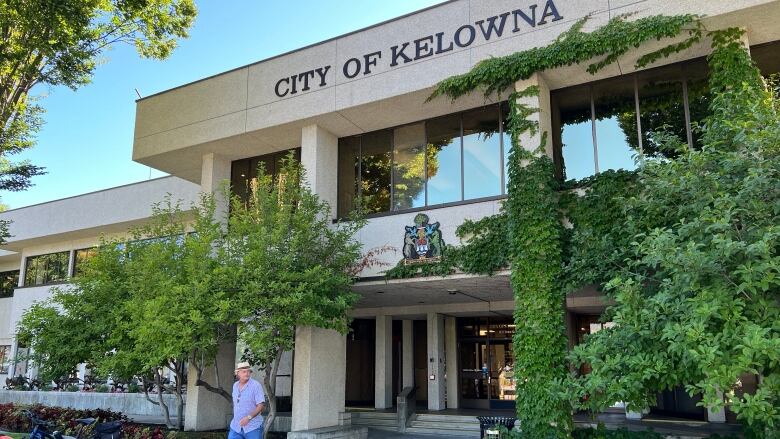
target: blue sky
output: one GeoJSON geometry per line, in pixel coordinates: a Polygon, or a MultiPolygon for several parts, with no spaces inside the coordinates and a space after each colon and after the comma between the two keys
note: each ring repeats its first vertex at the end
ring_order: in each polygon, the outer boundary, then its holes
{"type": "Polygon", "coordinates": [[[197,0],[199,15],[188,39],[180,42],[180,46],[169,59],[162,61],[144,60],[139,58],[131,46],[118,46],[105,54],[104,63],[97,68],[92,83],[75,91],[66,88],[38,89],[33,93],[48,95],[43,99],[45,124],[37,137],[37,147],[11,159],[30,159],[34,164],[46,167],[49,174],[32,179],[35,186],[23,193],[0,192],[0,200],[11,208],[15,208],[143,180],[165,175],[142,165],[132,162],[131,155],[135,109],[136,89],[145,96],[383,21],[441,2],[441,0],[396,0],[389,2],[358,0],[304,0],[290,1],[268,0],[197,0]]]}

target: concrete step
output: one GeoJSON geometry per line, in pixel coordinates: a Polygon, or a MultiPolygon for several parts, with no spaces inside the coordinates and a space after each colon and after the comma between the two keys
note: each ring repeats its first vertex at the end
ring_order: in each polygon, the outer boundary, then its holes
{"type": "Polygon", "coordinates": [[[480,432],[477,428],[477,431],[450,429],[436,428],[409,427],[405,430],[407,434],[436,435],[443,437],[447,437],[480,438],[480,432]]]}
{"type": "Polygon", "coordinates": [[[470,423],[449,423],[441,422],[419,421],[413,421],[411,424],[412,427],[439,429],[448,431],[452,430],[475,431],[480,432],[480,427],[478,423],[474,424],[470,423]]]}
{"type": "Polygon", "coordinates": [[[479,422],[475,416],[453,415],[443,415],[422,413],[420,414],[416,414],[416,420],[423,421],[440,422],[444,422],[451,423],[449,422],[475,423],[479,426],[479,422]]]}
{"type": "Polygon", "coordinates": [[[391,426],[396,427],[398,422],[394,419],[376,419],[356,418],[352,418],[352,424],[355,425],[381,426],[391,426]]]}
{"type": "Polygon", "coordinates": [[[363,411],[356,411],[354,412],[349,412],[353,418],[374,419],[396,419],[397,414],[394,412],[385,412],[363,411]]]}

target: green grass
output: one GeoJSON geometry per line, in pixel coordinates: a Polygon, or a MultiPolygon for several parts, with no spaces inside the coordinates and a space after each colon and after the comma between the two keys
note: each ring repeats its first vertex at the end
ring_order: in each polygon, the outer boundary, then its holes
{"type": "Polygon", "coordinates": [[[23,439],[27,438],[28,434],[26,433],[0,433],[0,436],[8,436],[14,439],[23,439]]]}

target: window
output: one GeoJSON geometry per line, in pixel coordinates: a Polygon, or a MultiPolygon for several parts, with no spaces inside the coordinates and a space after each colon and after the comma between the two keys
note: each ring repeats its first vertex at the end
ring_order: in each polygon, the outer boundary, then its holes
{"type": "Polygon", "coordinates": [[[455,202],[498,196],[506,193],[505,161],[510,148],[508,136],[503,135],[500,105],[491,105],[469,111],[352,137],[339,139],[338,190],[338,215],[344,217],[359,204],[369,214],[404,210],[455,202]]]}
{"type": "Polygon", "coordinates": [[[11,345],[0,345],[0,374],[8,374],[10,368],[11,358],[11,345]]]}
{"type": "Polygon", "coordinates": [[[501,182],[502,166],[501,139],[499,125],[500,116],[498,106],[484,108],[470,111],[463,114],[463,153],[464,199],[473,199],[500,195],[502,191],[501,182]]]}
{"type": "Polygon", "coordinates": [[[12,271],[0,272],[0,298],[13,297],[14,289],[18,286],[19,276],[19,270],[12,271]]]}
{"type": "Polygon", "coordinates": [[[90,248],[75,250],[74,255],[73,273],[72,274],[74,277],[84,273],[84,267],[85,263],[97,253],[97,247],[92,247],[90,248]]]}
{"type": "Polygon", "coordinates": [[[61,252],[34,256],[26,258],[25,275],[25,279],[24,286],[30,286],[45,285],[47,284],[66,280],[68,273],[69,257],[70,251],[61,252]]]}
{"type": "Polygon", "coordinates": [[[429,157],[427,165],[427,177],[428,205],[435,205],[462,200],[461,129],[460,115],[456,114],[427,121],[427,156],[429,157]]]}
{"type": "Polygon", "coordinates": [[[583,85],[552,91],[554,155],[556,159],[556,171],[562,179],[582,179],[607,170],[634,170],[643,156],[673,157],[680,152],[670,148],[664,136],[673,135],[681,144],[696,148],[700,146],[696,126],[706,118],[709,99],[706,84],[706,60],[696,59],[687,62],[653,69],[583,85]]]}
{"type": "Polygon", "coordinates": [[[245,201],[248,194],[250,181],[257,177],[257,172],[261,164],[266,175],[270,175],[275,179],[281,170],[282,162],[285,157],[292,152],[294,160],[300,161],[300,148],[296,148],[275,153],[233,161],[231,167],[231,191],[245,201]]]}

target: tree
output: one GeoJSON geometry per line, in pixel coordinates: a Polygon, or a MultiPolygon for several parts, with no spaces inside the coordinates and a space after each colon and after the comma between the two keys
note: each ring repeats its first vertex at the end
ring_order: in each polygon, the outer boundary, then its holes
{"type": "Polygon", "coordinates": [[[238,318],[231,303],[231,293],[222,289],[221,252],[222,226],[215,219],[215,204],[213,196],[205,195],[187,211],[169,199],[154,207],[150,223],[131,230],[128,239],[102,241],[94,256],[86,262],[83,272],[75,278],[72,286],[59,289],[48,303],[35,305],[25,313],[18,327],[20,339],[28,340],[33,351],[32,358],[40,366],[45,379],[55,380],[70,373],[81,363],[90,363],[101,375],[123,380],[140,379],[148,400],[160,407],[168,425],[172,427],[169,408],[161,394],[168,390],[177,396],[178,429],[183,427],[183,390],[187,361],[198,369],[197,384],[224,395],[225,391],[200,379],[203,368],[215,366],[214,360],[219,344],[235,338],[235,324],[238,318]],[[168,384],[163,374],[167,369],[175,375],[175,382],[168,384]],[[157,401],[153,400],[148,393],[150,388],[157,388],[157,401]]]}
{"type": "Polygon", "coordinates": [[[132,43],[142,57],[161,59],[167,58],[176,46],[177,38],[186,37],[197,13],[193,0],[59,0],[55,1],[9,0],[0,3],[0,107],[0,190],[20,191],[29,187],[31,177],[42,174],[44,169],[26,161],[12,162],[8,157],[34,146],[34,136],[41,125],[42,108],[37,104],[38,98],[29,95],[34,86],[65,86],[74,90],[89,82],[100,57],[110,47],[118,43],[132,43]]]}
{"type": "Polygon", "coordinates": [[[684,151],[675,160],[651,160],[638,172],[638,195],[622,199],[619,220],[604,229],[615,236],[624,236],[620,230],[631,230],[632,238],[623,251],[622,265],[599,275],[616,303],[607,314],[617,325],[593,335],[571,355],[576,364],[589,363],[593,372],[568,382],[573,402],[594,411],[621,399],[637,410],[653,405],[656,392],[682,384],[690,394],[702,394],[702,405],[719,408],[727,405],[756,437],[780,437],[780,279],[780,232],[778,219],[780,200],[780,103],[772,88],[765,83],[740,40],[742,30],[731,29],[713,32],[713,51],[709,58],[710,113],[701,132],[701,150],[688,150],[684,142],[673,136],[661,136],[670,150],[684,151]],[[758,375],[758,389],[751,395],[740,390],[740,377],[745,374],[758,375]]]}
{"type": "Polygon", "coordinates": [[[236,303],[242,315],[238,338],[246,348],[244,357],[263,371],[262,384],[269,401],[269,414],[264,424],[265,434],[273,423],[276,413],[276,376],[282,354],[294,348],[296,326],[315,326],[347,333],[349,320],[347,312],[356,302],[358,296],[351,291],[355,273],[354,267],[365,265],[356,235],[366,222],[356,217],[347,222],[332,223],[330,207],[309,190],[301,166],[289,156],[284,160],[282,172],[275,179],[266,175],[262,167],[257,174],[262,177],[252,181],[247,202],[236,197],[232,199],[228,231],[226,268],[237,289],[236,303]]]}

